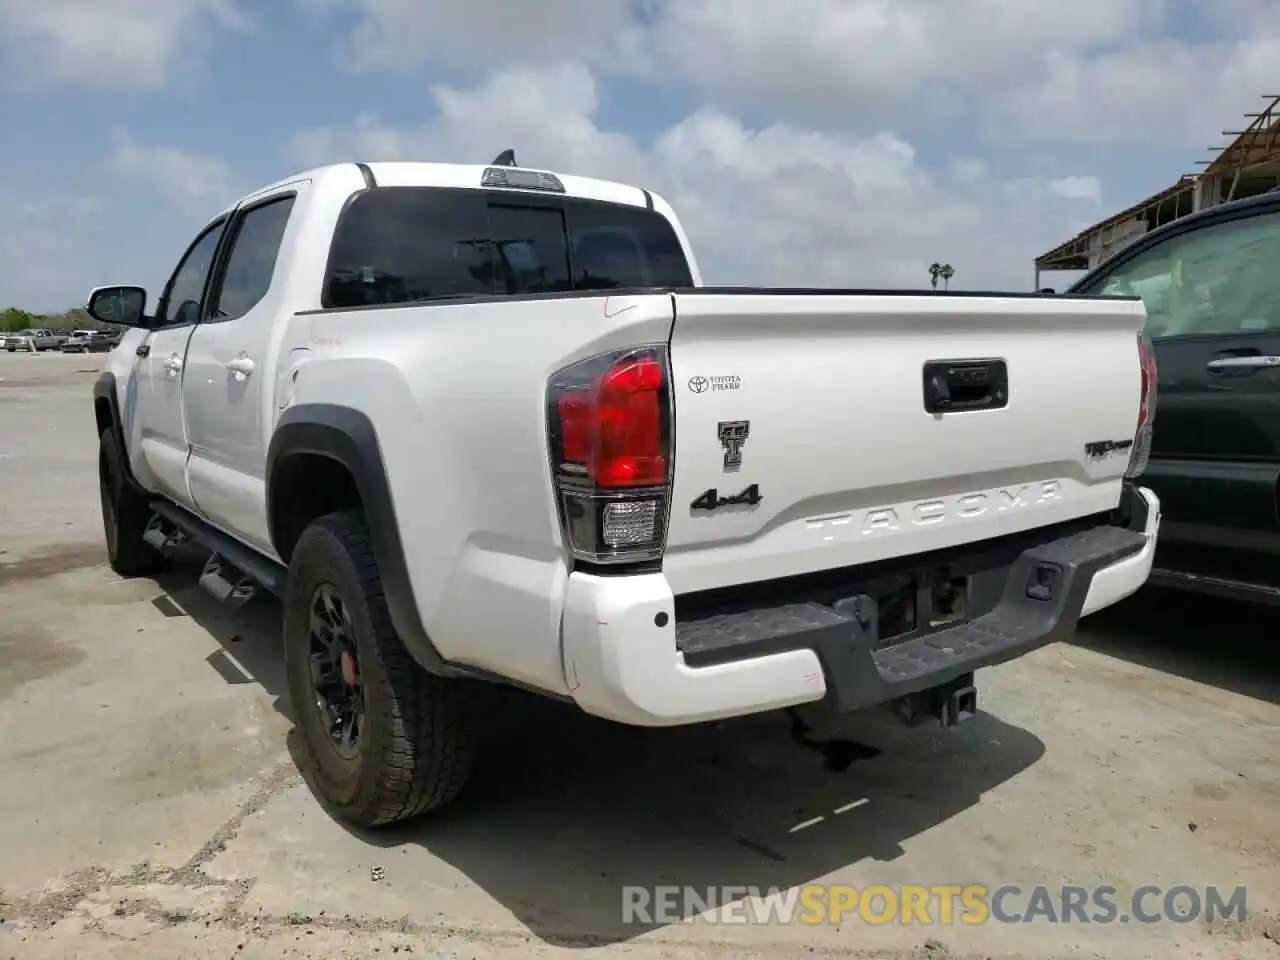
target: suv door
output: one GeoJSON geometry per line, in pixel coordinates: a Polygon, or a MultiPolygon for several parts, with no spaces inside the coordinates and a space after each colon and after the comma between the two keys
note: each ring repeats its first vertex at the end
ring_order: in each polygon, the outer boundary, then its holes
{"type": "Polygon", "coordinates": [[[1266,580],[1280,585],[1280,572],[1266,579],[1267,555],[1280,553],[1280,505],[1276,502],[1280,477],[1280,198],[1224,206],[1134,248],[1077,286],[1078,292],[1142,296],[1160,370],[1151,462],[1143,479],[1162,499],[1161,557],[1156,564],[1167,572],[1153,579],[1187,583],[1187,573],[1266,587],[1266,580]]]}
{"type": "Polygon", "coordinates": [[[188,444],[181,389],[188,342],[205,306],[208,282],[225,226],[226,218],[221,218],[203,230],[187,249],[161,295],[152,329],[137,350],[138,359],[134,373],[138,402],[129,442],[132,468],[145,485],[189,508],[195,507],[187,479],[188,444]]]}

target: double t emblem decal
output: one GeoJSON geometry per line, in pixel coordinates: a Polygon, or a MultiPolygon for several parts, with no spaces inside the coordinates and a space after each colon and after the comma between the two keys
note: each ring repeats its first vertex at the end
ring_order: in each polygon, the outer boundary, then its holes
{"type": "Polygon", "coordinates": [[[742,462],[742,450],[749,435],[750,426],[749,421],[730,421],[718,423],[718,435],[720,442],[724,449],[724,468],[728,470],[740,467],[742,462]]]}

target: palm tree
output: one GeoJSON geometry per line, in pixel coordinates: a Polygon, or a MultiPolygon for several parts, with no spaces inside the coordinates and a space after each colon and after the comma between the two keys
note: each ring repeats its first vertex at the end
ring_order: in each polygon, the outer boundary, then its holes
{"type": "Polygon", "coordinates": [[[940,266],[938,275],[944,280],[944,290],[949,290],[949,282],[955,273],[954,269],[951,264],[947,263],[940,266]]]}
{"type": "Polygon", "coordinates": [[[943,269],[941,264],[935,261],[929,266],[929,272],[931,279],[931,287],[935,292],[943,269]]]}

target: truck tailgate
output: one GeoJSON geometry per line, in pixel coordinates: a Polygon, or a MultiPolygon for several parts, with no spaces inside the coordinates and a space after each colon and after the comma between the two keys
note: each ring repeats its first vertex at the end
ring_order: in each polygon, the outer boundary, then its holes
{"type": "Polygon", "coordinates": [[[715,291],[674,293],[675,317],[670,349],[675,413],[675,466],[664,570],[677,594],[877,561],[991,538],[1107,511],[1117,505],[1139,415],[1141,375],[1137,338],[1145,317],[1140,299],[715,291]]]}

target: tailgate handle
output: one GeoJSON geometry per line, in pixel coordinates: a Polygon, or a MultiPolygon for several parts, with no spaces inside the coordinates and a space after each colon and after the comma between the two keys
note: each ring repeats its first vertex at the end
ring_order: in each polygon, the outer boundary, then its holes
{"type": "Polygon", "coordinates": [[[924,409],[931,414],[980,410],[1002,409],[1007,406],[1009,396],[1007,365],[1001,358],[980,360],[939,360],[925,362],[923,370],[924,409]]]}

